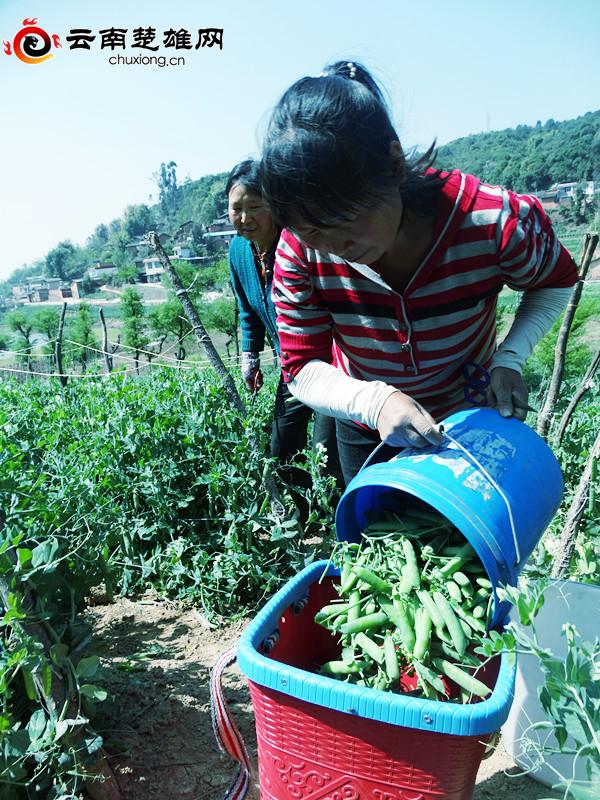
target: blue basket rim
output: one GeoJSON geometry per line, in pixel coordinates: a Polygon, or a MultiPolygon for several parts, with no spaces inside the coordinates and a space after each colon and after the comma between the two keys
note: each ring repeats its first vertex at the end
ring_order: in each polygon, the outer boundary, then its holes
{"type": "Polygon", "coordinates": [[[513,697],[516,669],[516,659],[510,660],[506,651],[502,655],[498,677],[492,693],[487,699],[468,705],[436,701],[356,686],[278,662],[259,652],[260,645],[276,628],[283,613],[292,603],[305,597],[309,587],[321,577],[340,574],[329,562],[322,560],[309,565],[276,593],[244,631],[238,646],[238,664],[243,674],[254,683],[315,705],[383,723],[440,733],[463,736],[485,735],[497,730],[507,719],[513,697]]]}

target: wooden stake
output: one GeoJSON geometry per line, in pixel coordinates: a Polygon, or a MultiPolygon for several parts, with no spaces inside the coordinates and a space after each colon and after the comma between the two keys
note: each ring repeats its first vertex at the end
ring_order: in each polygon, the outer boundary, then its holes
{"type": "Polygon", "coordinates": [[[577,307],[582,293],[583,287],[598,240],[598,234],[587,233],[585,237],[583,254],[579,272],[579,278],[574,287],[562,321],[555,350],[554,366],[550,385],[541,410],[538,417],[537,432],[546,439],[549,429],[553,410],[559,396],[564,370],[564,366],[569,335],[577,307]]]}
{"type": "MultiPolygon", "coordinates": [[[[248,414],[244,403],[238,392],[232,377],[223,363],[201,320],[199,315],[180,278],[161,244],[158,234],[154,231],[150,231],[145,238],[145,242],[154,250],[171,281],[175,289],[175,293],[179,300],[196,336],[198,342],[218,376],[230,405],[245,419],[248,414]]],[[[265,487],[271,500],[271,508],[278,518],[285,518],[285,509],[280,499],[278,490],[274,479],[271,470],[266,470],[264,474],[265,487]]],[[[250,443],[253,449],[260,455],[260,450],[255,440],[251,438],[250,443]]]]}
{"type": "Polygon", "coordinates": [[[600,432],[599,432],[589,455],[569,509],[563,530],[560,538],[556,557],[554,561],[551,575],[552,579],[563,578],[567,573],[576,541],[581,518],[586,507],[595,462],[600,456],[600,432]]]}
{"type": "Polygon", "coordinates": [[[588,390],[594,386],[594,376],[597,369],[600,364],[600,347],[594,357],[579,387],[571,400],[560,421],[556,436],[556,446],[560,446],[564,433],[577,406],[588,390]]]}
{"type": "Polygon", "coordinates": [[[65,317],[67,308],[67,303],[65,302],[62,307],[61,313],[59,318],[59,322],[55,344],[55,358],[57,375],[63,388],[66,386],[68,379],[63,369],[62,354],[62,341],[65,317]]]}

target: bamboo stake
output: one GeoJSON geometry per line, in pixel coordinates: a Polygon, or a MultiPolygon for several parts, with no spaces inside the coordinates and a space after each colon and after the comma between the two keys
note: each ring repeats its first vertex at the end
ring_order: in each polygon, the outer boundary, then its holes
{"type": "Polygon", "coordinates": [[[559,542],[557,553],[553,565],[551,577],[555,579],[564,577],[568,569],[576,542],[580,521],[586,506],[594,468],[594,464],[600,456],[600,432],[599,432],[589,455],[567,515],[565,523],[559,542]]]}
{"type": "Polygon", "coordinates": [[[63,388],[66,386],[68,379],[63,369],[62,354],[62,340],[64,328],[64,324],[67,307],[66,301],[62,306],[55,344],[55,357],[57,374],[63,388]]]}
{"type": "Polygon", "coordinates": [[[564,366],[569,335],[575,314],[582,292],[584,284],[598,240],[598,234],[587,233],[585,237],[583,254],[580,266],[578,280],[574,286],[563,319],[556,344],[554,366],[550,385],[541,410],[538,417],[537,432],[546,439],[549,429],[553,410],[558,398],[564,372],[564,366]]]}
{"type": "Polygon", "coordinates": [[[99,316],[101,321],[103,332],[102,347],[106,368],[108,374],[113,370],[113,360],[108,350],[108,335],[106,323],[102,306],[99,310],[99,316]]]}
{"type": "Polygon", "coordinates": [[[579,403],[588,390],[594,386],[594,376],[597,369],[600,364],[600,347],[594,357],[581,383],[566,409],[560,421],[556,436],[556,446],[560,446],[565,431],[576,408],[579,403]]]}
{"type": "MultiPolygon", "coordinates": [[[[238,392],[232,377],[223,363],[199,316],[195,306],[189,297],[188,293],[162,245],[158,235],[155,231],[150,231],[144,238],[144,243],[148,244],[155,252],[169,277],[175,289],[175,293],[179,300],[196,336],[197,340],[218,376],[230,405],[238,411],[243,418],[247,418],[247,410],[243,401],[238,392]]],[[[271,471],[268,469],[263,473],[265,486],[270,498],[272,511],[280,518],[285,517],[285,509],[280,499],[278,490],[271,471]]],[[[251,437],[250,442],[252,448],[260,455],[260,450],[255,440],[251,437]]]]}

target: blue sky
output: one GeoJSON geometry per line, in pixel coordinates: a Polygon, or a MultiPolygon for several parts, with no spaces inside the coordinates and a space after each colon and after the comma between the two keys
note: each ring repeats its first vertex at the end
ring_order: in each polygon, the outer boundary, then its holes
{"type": "MultiPolygon", "coordinates": [[[[0,280],[14,269],[39,258],[62,239],[81,244],[97,225],[119,216],[128,204],[146,202],[157,193],[151,176],[162,162],[176,161],[180,180],[226,170],[241,158],[259,151],[260,133],[277,98],[299,76],[318,73],[324,64],[344,57],[363,61],[386,88],[404,146],[426,146],[436,137],[439,144],[467,134],[548,120],[571,118],[600,107],[600,4],[594,0],[508,0],[493,3],[468,0],[370,0],[305,0],[293,4],[274,0],[173,0],[166,2],[127,0],[98,2],[0,0],[0,41],[13,41],[25,17],[37,17],[40,28],[60,36],[64,48],[44,64],[28,65],[0,51],[1,150],[0,171],[0,280]],[[109,65],[110,50],[100,50],[98,37],[89,51],[69,50],[65,38],[71,28],[91,28],[93,34],[110,27],[135,28],[156,27],[162,55],[183,54],[187,64],[173,67],[109,65]],[[224,28],[223,50],[168,51],[162,47],[162,32],[169,28],[194,30],[207,27],[224,28]]],[[[135,55],[130,38],[123,56],[135,55]]]]}

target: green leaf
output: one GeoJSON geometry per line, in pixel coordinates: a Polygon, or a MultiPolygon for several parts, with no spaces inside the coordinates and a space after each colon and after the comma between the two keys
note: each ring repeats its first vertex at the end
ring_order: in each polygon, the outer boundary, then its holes
{"type": "Polygon", "coordinates": [[[34,742],[41,739],[46,729],[47,722],[45,713],[41,710],[36,710],[32,715],[26,727],[32,742],[34,742]]]}
{"type": "Polygon", "coordinates": [[[54,537],[51,537],[34,548],[32,552],[32,565],[34,569],[44,565],[50,565],[53,561],[59,547],[58,542],[54,537]]]}
{"type": "Polygon", "coordinates": [[[102,702],[106,699],[108,695],[107,691],[95,685],[91,684],[84,684],[80,686],[80,691],[84,696],[97,702],[102,702]]]}
{"type": "Polygon", "coordinates": [[[76,674],[78,678],[89,678],[95,675],[100,664],[98,656],[94,655],[89,657],[83,658],[79,661],[76,667],[76,674]]]}
{"type": "Polygon", "coordinates": [[[20,569],[21,568],[25,567],[32,557],[32,553],[31,549],[27,548],[17,548],[17,556],[20,569]]]}
{"type": "Polygon", "coordinates": [[[98,751],[102,747],[103,743],[103,738],[99,735],[96,734],[85,738],[84,741],[87,751],[91,754],[98,751]]]}
{"type": "Polygon", "coordinates": [[[69,649],[66,645],[61,642],[55,644],[50,647],[50,656],[53,662],[58,666],[62,666],[65,662],[69,653],[69,649]]]}
{"type": "Polygon", "coordinates": [[[580,718],[576,712],[570,712],[565,714],[564,720],[566,729],[569,735],[572,736],[575,741],[579,746],[591,742],[592,736],[591,732],[588,727],[584,727],[580,718]]]}

